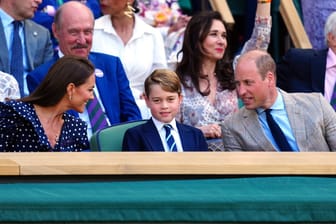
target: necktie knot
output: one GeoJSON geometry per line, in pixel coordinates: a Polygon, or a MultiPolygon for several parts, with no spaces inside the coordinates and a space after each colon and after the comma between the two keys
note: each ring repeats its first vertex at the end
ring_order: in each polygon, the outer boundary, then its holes
{"type": "Polygon", "coordinates": [[[172,127],[170,124],[165,124],[164,127],[167,133],[168,131],[170,134],[172,127]]]}
{"type": "Polygon", "coordinates": [[[19,29],[21,25],[21,21],[14,20],[12,23],[13,23],[14,30],[17,29],[19,29]]]}

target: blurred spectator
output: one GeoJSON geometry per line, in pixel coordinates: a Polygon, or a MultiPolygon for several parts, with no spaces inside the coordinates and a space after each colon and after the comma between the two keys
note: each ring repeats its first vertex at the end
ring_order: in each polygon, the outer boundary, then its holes
{"type": "Polygon", "coordinates": [[[327,18],[332,12],[336,11],[336,0],[324,0],[320,1],[312,0],[301,0],[301,3],[303,19],[304,27],[312,45],[314,49],[318,49],[327,48],[326,44],[324,40],[324,35],[323,28],[327,18]]]}
{"type": "Polygon", "coordinates": [[[146,23],[139,16],[135,14],[136,8],[134,8],[137,2],[133,0],[100,0],[101,9],[104,15],[95,21],[93,40],[92,51],[108,54],[120,57],[128,77],[133,95],[140,110],[143,119],[148,119],[150,116],[150,112],[145,103],[142,97],[144,90],[144,82],[147,76],[154,70],[158,68],[167,68],[166,58],[163,39],[159,31],[146,23]]]}
{"type": "Polygon", "coordinates": [[[26,74],[31,71],[36,67],[52,58],[53,54],[52,44],[49,31],[43,27],[30,20],[33,16],[38,6],[41,2],[41,0],[1,0],[0,5],[0,71],[8,73],[15,77],[19,85],[21,97],[29,93],[26,82],[26,74]]]}
{"type": "Polygon", "coordinates": [[[20,93],[18,84],[15,78],[11,75],[0,71],[0,102],[3,102],[12,99],[16,99],[20,98],[20,93]]]}
{"type": "Polygon", "coordinates": [[[187,24],[190,19],[190,16],[184,15],[181,12],[178,1],[174,0],[166,1],[168,0],[139,0],[139,4],[138,4],[140,11],[139,15],[143,18],[145,22],[159,29],[163,37],[164,41],[166,55],[167,61],[169,68],[174,70],[178,61],[177,54],[181,50],[185,28],[187,24]]]}

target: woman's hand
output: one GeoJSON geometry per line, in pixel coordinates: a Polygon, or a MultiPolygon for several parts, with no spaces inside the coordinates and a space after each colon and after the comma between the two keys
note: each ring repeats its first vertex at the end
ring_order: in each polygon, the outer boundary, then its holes
{"type": "Polygon", "coordinates": [[[221,136],[221,127],[217,124],[208,124],[210,125],[206,125],[197,127],[198,128],[201,130],[206,138],[220,138],[221,136]]]}

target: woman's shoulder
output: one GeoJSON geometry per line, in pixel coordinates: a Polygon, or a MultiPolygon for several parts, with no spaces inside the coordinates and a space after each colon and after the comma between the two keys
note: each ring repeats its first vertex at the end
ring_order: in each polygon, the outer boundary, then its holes
{"type": "Polygon", "coordinates": [[[143,20],[140,16],[136,15],[135,16],[135,29],[137,29],[141,30],[146,33],[156,34],[160,34],[161,35],[160,31],[158,30],[154,27],[148,24],[144,21],[143,20]]]}
{"type": "Polygon", "coordinates": [[[27,115],[27,113],[31,113],[32,109],[33,111],[33,106],[32,104],[20,101],[12,100],[11,100],[4,102],[0,102],[0,107],[2,112],[6,112],[4,111],[11,112],[15,112],[23,116],[27,115]]]}
{"type": "Polygon", "coordinates": [[[94,29],[102,29],[106,27],[108,23],[109,26],[111,24],[110,15],[104,15],[100,17],[96,19],[95,18],[94,29]]]}
{"type": "Polygon", "coordinates": [[[63,118],[65,122],[73,125],[76,126],[86,127],[87,126],[86,122],[81,119],[78,117],[76,117],[68,113],[64,113],[63,118]]]}

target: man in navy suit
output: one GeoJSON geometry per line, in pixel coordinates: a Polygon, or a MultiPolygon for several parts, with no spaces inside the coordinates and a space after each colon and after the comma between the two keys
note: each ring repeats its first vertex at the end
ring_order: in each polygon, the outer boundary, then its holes
{"type": "Polygon", "coordinates": [[[23,76],[21,80],[17,80],[20,84],[21,94],[28,95],[29,92],[24,78],[26,74],[53,57],[53,53],[52,44],[49,31],[43,27],[30,20],[34,15],[34,13],[41,2],[41,0],[1,0],[0,5],[0,71],[13,75],[10,64],[11,64],[13,31],[14,29],[13,21],[18,21],[22,24],[19,29],[19,35],[21,39],[23,62],[22,60],[23,70],[23,76]]]}
{"type": "Polygon", "coordinates": [[[331,101],[331,97],[333,93],[336,80],[336,12],[333,12],[328,18],[325,25],[325,37],[328,48],[319,50],[313,49],[289,49],[277,67],[277,74],[278,78],[277,82],[277,86],[288,92],[318,92],[322,93],[329,103],[331,101]]]}
{"type": "Polygon", "coordinates": [[[175,117],[178,112],[182,100],[181,89],[181,83],[176,73],[170,70],[164,69],[156,69],[145,81],[145,101],[151,112],[152,118],[145,123],[127,130],[124,136],[123,143],[123,151],[158,151],[173,152],[196,151],[208,151],[208,146],[202,132],[197,128],[176,122],[175,117]]]}
{"type": "MultiPolygon", "coordinates": [[[[96,90],[95,94],[104,110],[110,124],[117,124],[123,122],[142,119],[140,113],[130,89],[128,80],[122,65],[120,59],[116,57],[99,53],[90,53],[91,48],[94,22],[94,18],[90,9],[82,3],[75,1],[70,1],[63,4],[56,13],[54,22],[52,27],[53,32],[59,43],[60,50],[56,56],[50,61],[44,64],[36,69],[28,75],[27,80],[30,92],[34,90],[44,77],[48,70],[54,62],[64,55],[73,55],[87,57],[92,61],[96,68],[96,90]]],[[[88,123],[89,137],[91,128],[87,111],[78,116],[88,123]]]]}

